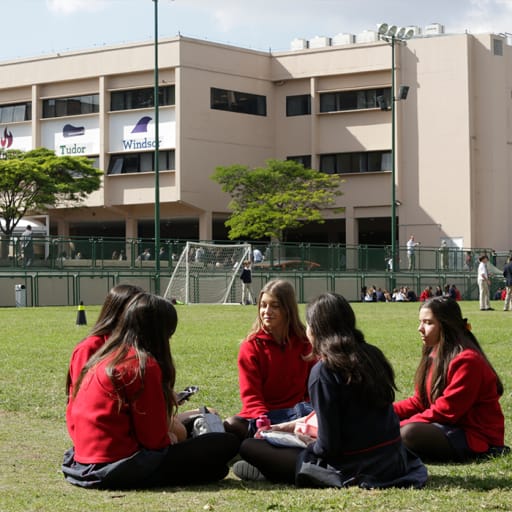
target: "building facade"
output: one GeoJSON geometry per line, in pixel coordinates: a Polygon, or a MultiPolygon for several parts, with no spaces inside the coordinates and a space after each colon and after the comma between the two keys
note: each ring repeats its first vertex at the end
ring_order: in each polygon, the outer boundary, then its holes
{"type": "MultiPolygon", "coordinates": [[[[366,42],[354,42],[354,38],[318,38],[302,45],[299,39],[288,52],[261,52],[184,37],[159,40],[159,186],[161,237],[212,240],[227,239],[228,197],[210,177],[217,166],[237,164],[260,167],[269,158],[293,158],[322,172],[343,174],[342,194],[336,207],[344,206],[344,212],[325,211],[326,224],[306,227],[295,235],[296,240],[349,244],[391,244],[392,148],[395,156],[395,196],[398,244],[404,245],[412,233],[422,245],[437,247],[444,240],[452,247],[486,247],[502,250],[512,249],[512,232],[506,224],[511,215],[512,173],[512,51],[505,36],[493,34],[462,34],[415,37],[395,47],[395,82],[410,87],[406,100],[391,97],[392,47],[370,32],[366,42]],[[393,146],[391,110],[381,107],[395,102],[396,142],[393,146]]],[[[44,145],[60,154],[89,156],[104,173],[102,187],[78,208],[58,208],[48,212],[52,235],[153,237],[155,209],[155,174],[154,43],[148,42],[0,62],[0,147],[27,150],[44,145]]]]}

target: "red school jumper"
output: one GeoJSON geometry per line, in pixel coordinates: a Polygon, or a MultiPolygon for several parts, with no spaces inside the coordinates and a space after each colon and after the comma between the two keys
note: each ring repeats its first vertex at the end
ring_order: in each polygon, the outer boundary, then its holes
{"type": "MultiPolygon", "coordinates": [[[[443,394],[426,408],[422,404],[417,389],[413,397],[394,403],[394,408],[401,421],[401,426],[412,422],[431,423],[437,423],[461,428],[465,433],[469,448],[476,453],[486,453],[491,446],[504,446],[504,417],[499,401],[496,376],[492,369],[482,355],[477,351],[470,349],[465,349],[452,360],[448,367],[447,384],[443,394]]],[[[431,385],[431,372],[427,379],[427,388],[431,385]]]]}

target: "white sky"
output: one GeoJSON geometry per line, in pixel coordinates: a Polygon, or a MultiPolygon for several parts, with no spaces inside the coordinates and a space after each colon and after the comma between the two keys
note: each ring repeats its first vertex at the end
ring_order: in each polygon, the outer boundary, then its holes
{"type": "MultiPolygon", "coordinates": [[[[447,33],[465,32],[512,32],[512,0],[158,0],[159,37],[172,37],[179,33],[186,36],[261,50],[289,50],[291,41],[296,37],[309,39],[315,36],[333,36],[339,33],[356,33],[374,29],[382,22],[399,25],[415,25],[422,28],[431,23],[442,23],[447,33]]],[[[123,43],[152,40],[154,35],[154,0],[3,0],[2,5],[2,20],[0,61],[123,43]]]]}

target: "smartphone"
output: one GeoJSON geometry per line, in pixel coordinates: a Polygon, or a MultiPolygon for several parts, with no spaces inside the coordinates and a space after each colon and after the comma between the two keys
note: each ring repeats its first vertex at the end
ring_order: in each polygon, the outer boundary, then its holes
{"type": "Polygon", "coordinates": [[[186,401],[193,395],[199,391],[199,387],[197,386],[188,386],[182,391],[177,393],[177,395],[178,403],[181,404],[186,401]]]}

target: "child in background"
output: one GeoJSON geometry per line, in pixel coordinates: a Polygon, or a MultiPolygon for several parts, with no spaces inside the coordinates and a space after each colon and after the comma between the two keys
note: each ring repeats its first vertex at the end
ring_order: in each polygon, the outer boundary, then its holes
{"type": "Polygon", "coordinates": [[[240,275],[240,278],[242,282],[242,300],[241,304],[245,305],[254,304],[254,299],[253,294],[251,286],[252,281],[251,262],[247,259],[243,264],[243,268],[240,275]]]}
{"type": "Polygon", "coordinates": [[[238,415],[227,419],[225,423],[226,431],[235,433],[241,439],[253,436],[256,430],[256,418],[266,415],[272,423],[279,423],[307,415],[311,410],[307,392],[307,380],[314,361],[308,358],[311,352],[311,347],[307,339],[304,326],[300,319],[293,286],[286,280],[274,280],[267,283],[260,292],[258,299],[258,315],[251,331],[240,347],[238,358],[239,380],[242,409],[238,415]]]}

